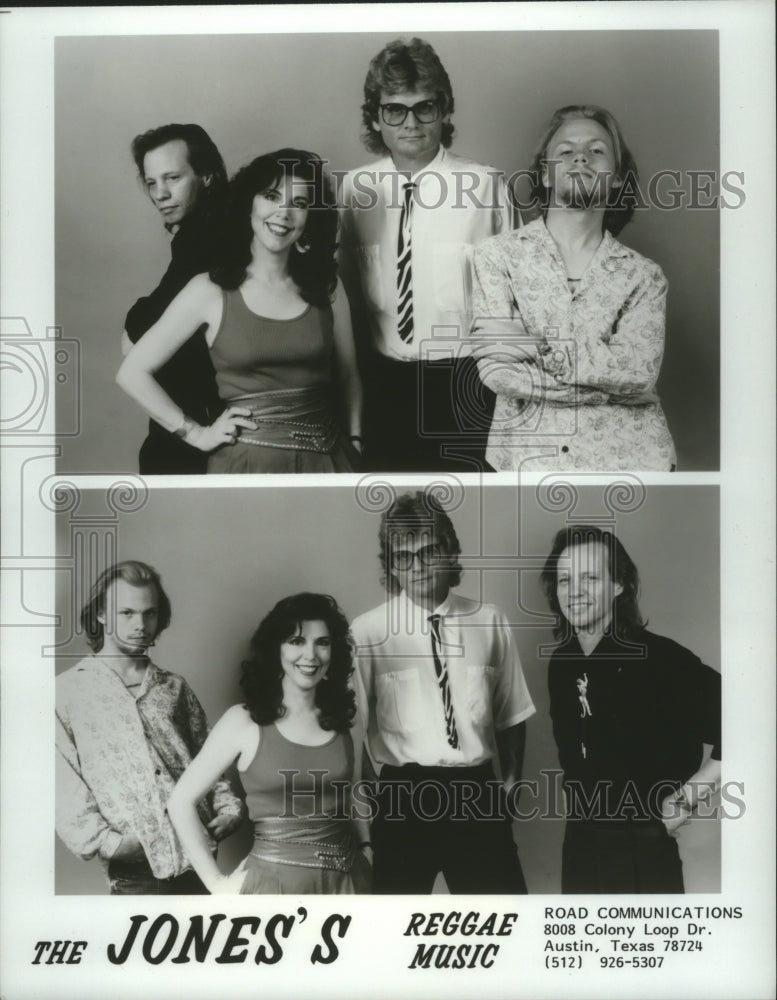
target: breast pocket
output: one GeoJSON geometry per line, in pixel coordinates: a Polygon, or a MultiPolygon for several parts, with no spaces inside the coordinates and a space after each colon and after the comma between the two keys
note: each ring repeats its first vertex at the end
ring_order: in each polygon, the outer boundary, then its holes
{"type": "Polygon", "coordinates": [[[383,286],[381,268],[381,253],[379,245],[359,245],[357,249],[357,253],[362,289],[368,304],[373,310],[384,311],[386,307],[385,296],[383,286]]]}
{"type": "Polygon", "coordinates": [[[442,311],[469,314],[471,306],[471,279],[470,264],[471,248],[468,244],[454,243],[443,243],[435,246],[434,267],[434,281],[436,304],[442,311]]]}
{"type": "Polygon", "coordinates": [[[394,672],[378,676],[376,689],[377,697],[377,716],[379,728],[387,732],[397,733],[419,731],[424,724],[420,679],[417,670],[394,672]]]}
{"type": "Polygon", "coordinates": [[[476,725],[482,725],[490,719],[492,714],[492,699],[495,674],[494,668],[487,666],[468,666],[467,671],[467,705],[471,721],[476,725]]]}

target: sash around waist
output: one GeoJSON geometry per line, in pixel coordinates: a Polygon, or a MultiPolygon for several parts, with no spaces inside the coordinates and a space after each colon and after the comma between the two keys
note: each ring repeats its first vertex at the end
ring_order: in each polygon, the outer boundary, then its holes
{"type": "Polygon", "coordinates": [[[333,450],[339,435],[332,408],[329,385],[293,389],[274,390],[234,397],[226,401],[227,405],[248,409],[252,419],[259,427],[254,431],[244,429],[239,433],[238,443],[260,446],[327,453],[333,450]]]}
{"type": "Polygon", "coordinates": [[[349,820],[323,818],[292,819],[268,818],[256,820],[254,824],[254,844],[249,856],[262,860],[283,864],[314,868],[323,868],[346,872],[351,871],[358,849],[349,820]]]}

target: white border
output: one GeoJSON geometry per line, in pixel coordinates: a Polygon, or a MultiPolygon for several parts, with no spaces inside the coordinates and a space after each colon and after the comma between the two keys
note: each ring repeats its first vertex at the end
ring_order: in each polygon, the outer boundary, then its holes
{"type": "MultiPolygon", "coordinates": [[[[374,996],[599,996],[605,990],[627,996],[767,997],[773,987],[774,755],[773,527],[774,523],[774,13],[770,2],[725,2],[421,5],[359,7],[16,9],[0,16],[2,276],[0,316],[24,315],[36,336],[54,323],[53,38],[57,35],[289,32],[304,23],[306,31],[399,31],[466,30],[711,28],[720,30],[722,170],[745,170],[746,207],[722,215],[722,412],[721,475],[682,473],[671,478],[671,485],[721,482],[723,662],[726,755],[724,777],[747,776],[747,822],[724,838],[724,890],[720,897],[692,897],[692,905],[743,905],[747,919],[719,926],[702,962],[674,963],[661,972],[545,973],[540,961],[540,914],[549,897],[521,900],[519,930],[506,940],[495,973],[408,973],[408,943],[399,932],[413,909],[447,909],[441,896],[430,905],[400,899],[306,900],[311,916],[339,911],[356,914],[344,957],[330,967],[311,967],[301,940],[278,965],[135,966],[118,969],[95,957],[101,942],[122,939],[132,912],[162,913],[165,907],[128,900],[53,897],[53,836],[50,832],[53,783],[50,767],[52,678],[38,655],[42,632],[16,628],[3,629],[2,991],[4,997],[154,997],[172,987],[193,998],[219,990],[239,996],[358,996],[368,987],[374,996]],[[79,966],[31,967],[31,941],[89,937],[94,953],[79,966]]],[[[53,606],[53,574],[44,568],[54,550],[52,520],[35,495],[21,497],[18,449],[3,448],[3,622],[16,620],[23,599],[29,608],[53,606]],[[14,585],[19,558],[44,569],[20,596],[14,585]],[[18,532],[23,508],[24,538],[18,532]]],[[[240,900],[217,906],[180,905],[175,912],[247,912],[240,900]]],[[[253,904],[257,915],[293,910],[262,900],[253,904]]],[[[79,486],[104,486],[106,477],[80,477],[79,486]]],[[[170,480],[164,486],[191,489],[192,483],[170,480]]]]}

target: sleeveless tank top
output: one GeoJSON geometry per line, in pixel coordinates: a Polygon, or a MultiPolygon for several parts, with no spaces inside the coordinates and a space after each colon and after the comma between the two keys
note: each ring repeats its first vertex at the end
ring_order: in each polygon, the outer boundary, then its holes
{"type": "Polygon", "coordinates": [[[329,384],[332,378],[333,350],[333,320],[331,308],[321,309],[310,304],[300,316],[289,320],[265,318],[249,309],[239,290],[223,291],[223,309],[221,322],[211,350],[211,357],[216,373],[216,380],[220,397],[227,401],[235,397],[281,389],[294,389],[329,384]]]}
{"type": "Polygon", "coordinates": [[[261,727],[260,743],[256,754],[246,770],[239,773],[245,792],[249,818],[253,821],[263,818],[285,816],[304,816],[341,813],[346,806],[344,786],[333,787],[332,781],[349,782],[353,779],[354,757],[353,743],[350,733],[334,733],[328,742],[320,746],[307,746],[290,741],[273,725],[261,727]],[[294,776],[280,772],[298,771],[294,776]],[[314,775],[309,772],[325,772],[314,775]]]}

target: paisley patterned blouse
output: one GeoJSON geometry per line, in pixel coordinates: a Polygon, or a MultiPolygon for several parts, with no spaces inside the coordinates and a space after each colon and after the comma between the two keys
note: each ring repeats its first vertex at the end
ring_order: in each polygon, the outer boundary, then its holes
{"type": "MultiPolygon", "coordinates": [[[[201,748],[209,732],[205,713],[188,683],[182,677],[149,663],[136,700],[106,661],[96,655],[81,661],[56,679],[56,829],[69,849],[86,860],[97,854],[105,865],[118,847],[124,833],[132,833],[140,841],[155,877],[166,878],[179,875],[190,865],[167,815],[166,803],[177,780],[201,748]]],[[[204,825],[217,813],[240,816],[243,808],[226,779],[221,779],[197,808],[204,825]]],[[[210,849],[215,849],[215,841],[209,840],[210,849]]]]}
{"type": "Polygon", "coordinates": [[[480,349],[478,364],[481,380],[498,395],[489,435],[487,459],[496,470],[563,471],[671,470],[676,460],[673,443],[655,389],[663,352],[667,281],[657,264],[623,245],[607,231],[580,280],[570,285],[560,252],[542,220],[537,220],[520,229],[485,240],[474,252],[474,317],[517,321],[515,332],[498,338],[485,332],[472,334],[480,349]],[[521,360],[521,325],[534,340],[524,340],[530,359],[521,360]]]}

